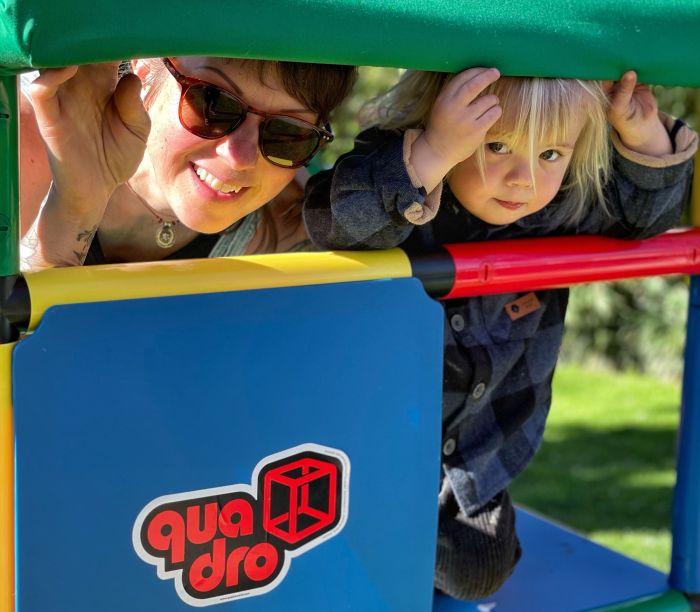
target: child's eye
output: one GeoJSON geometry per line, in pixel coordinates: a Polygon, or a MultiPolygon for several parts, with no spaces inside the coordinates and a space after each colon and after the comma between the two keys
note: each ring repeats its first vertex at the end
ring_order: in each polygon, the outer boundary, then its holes
{"type": "Polygon", "coordinates": [[[540,156],[543,160],[548,161],[553,161],[559,158],[560,157],[560,153],[555,150],[549,149],[551,150],[544,151],[540,156]]]}
{"type": "Polygon", "coordinates": [[[493,152],[497,154],[505,154],[510,152],[509,147],[505,143],[499,142],[492,142],[487,145],[489,149],[493,152]]]}

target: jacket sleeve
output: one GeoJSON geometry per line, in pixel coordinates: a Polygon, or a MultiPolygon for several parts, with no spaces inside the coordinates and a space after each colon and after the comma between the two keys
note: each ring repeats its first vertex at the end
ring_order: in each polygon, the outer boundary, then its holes
{"type": "Polygon", "coordinates": [[[340,157],[333,169],[319,173],[309,179],[305,192],[304,219],[310,239],[320,248],[343,250],[365,250],[393,248],[403,242],[409,235],[413,227],[430,221],[438,211],[442,188],[441,184],[428,195],[409,162],[411,145],[420,134],[420,130],[409,130],[401,137],[389,132],[375,128],[359,134],[352,151],[340,157]]]}
{"type": "Polygon", "coordinates": [[[580,226],[580,233],[592,233],[630,240],[645,239],[659,234],[674,227],[678,222],[689,197],[693,171],[693,159],[698,147],[698,136],[680,120],[674,121],[670,116],[660,113],[660,117],[669,133],[673,146],[673,153],[658,158],[640,154],[626,148],[614,130],[612,134],[613,148],[613,173],[604,191],[609,215],[605,213],[599,205],[594,208],[580,226]]]}

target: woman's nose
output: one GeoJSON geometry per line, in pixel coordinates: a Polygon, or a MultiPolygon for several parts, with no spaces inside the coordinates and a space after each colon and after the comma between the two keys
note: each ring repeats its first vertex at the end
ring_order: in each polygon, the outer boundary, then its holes
{"type": "Polygon", "coordinates": [[[516,187],[526,189],[531,189],[533,185],[532,175],[529,160],[519,160],[511,167],[506,177],[506,182],[509,187],[516,187]]]}
{"type": "Polygon", "coordinates": [[[248,114],[242,124],[233,132],[218,142],[216,150],[218,155],[225,158],[230,166],[235,170],[245,170],[254,167],[257,163],[258,158],[259,134],[260,124],[263,119],[252,114],[248,114]]]}

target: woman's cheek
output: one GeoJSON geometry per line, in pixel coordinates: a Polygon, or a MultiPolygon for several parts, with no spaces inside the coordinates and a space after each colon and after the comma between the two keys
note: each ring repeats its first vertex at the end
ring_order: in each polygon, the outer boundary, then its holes
{"type": "Polygon", "coordinates": [[[297,170],[288,170],[274,166],[265,161],[265,163],[271,170],[263,174],[263,182],[264,180],[263,188],[265,192],[265,199],[263,203],[267,203],[279,194],[294,178],[296,174],[297,170]]]}

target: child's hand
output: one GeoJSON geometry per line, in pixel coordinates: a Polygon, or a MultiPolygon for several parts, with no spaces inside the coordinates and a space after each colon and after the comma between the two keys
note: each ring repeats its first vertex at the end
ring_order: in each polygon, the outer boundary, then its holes
{"type": "Polygon", "coordinates": [[[472,68],[461,73],[450,82],[438,97],[432,109],[426,130],[413,145],[411,155],[411,164],[428,192],[437,186],[450,169],[471,156],[483,141],[487,132],[501,116],[502,112],[497,96],[490,94],[478,97],[481,92],[500,77],[498,69],[472,68]]]}
{"type": "Polygon", "coordinates": [[[672,146],[669,136],[658,115],[658,107],[649,86],[642,84],[637,84],[637,74],[633,71],[627,71],[619,81],[612,82],[607,80],[604,84],[611,103],[608,112],[608,119],[619,134],[623,144],[630,149],[641,154],[657,157],[672,153],[672,146]]]}
{"type": "Polygon", "coordinates": [[[477,97],[485,88],[501,76],[497,69],[472,68],[461,73],[449,83],[436,100],[425,131],[425,139],[433,150],[447,162],[453,166],[472,156],[490,128],[502,114],[498,98],[493,94],[477,97]]]}

